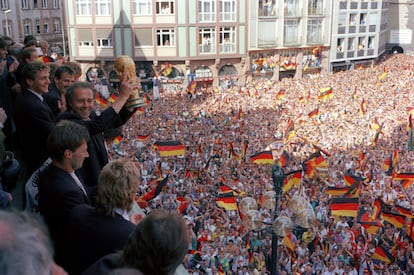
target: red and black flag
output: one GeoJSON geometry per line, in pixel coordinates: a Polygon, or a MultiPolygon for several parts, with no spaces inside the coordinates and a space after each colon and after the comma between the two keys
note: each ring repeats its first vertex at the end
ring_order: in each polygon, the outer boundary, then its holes
{"type": "Polygon", "coordinates": [[[282,168],[286,168],[287,164],[289,163],[290,157],[287,151],[285,150],[284,149],[280,157],[279,161],[280,165],[282,168]]]}
{"type": "Polygon", "coordinates": [[[309,113],[308,112],[308,117],[311,118],[312,118],[318,115],[319,113],[319,108],[317,108],[315,109],[309,113]]]}
{"type": "Polygon", "coordinates": [[[168,175],[163,179],[158,181],[155,187],[151,190],[143,195],[138,199],[142,200],[149,201],[153,199],[159,195],[164,189],[168,180],[169,175],[168,175]]]}
{"type": "Polygon", "coordinates": [[[96,95],[95,99],[97,103],[101,105],[103,107],[107,107],[108,105],[108,100],[101,95],[101,93],[97,92],[96,95]]]}
{"type": "Polygon", "coordinates": [[[164,142],[160,141],[156,141],[158,142],[154,143],[154,147],[158,150],[161,157],[172,156],[184,155],[185,154],[185,150],[184,146],[181,142],[177,141],[166,141],[164,142]]]}

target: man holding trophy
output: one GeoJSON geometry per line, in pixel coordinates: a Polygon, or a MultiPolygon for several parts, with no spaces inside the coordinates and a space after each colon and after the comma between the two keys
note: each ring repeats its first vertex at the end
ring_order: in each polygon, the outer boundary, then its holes
{"type": "Polygon", "coordinates": [[[115,65],[121,84],[119,94],[117,98],[112,104],[100,113],[95,112],[95,92],[93,86],[88,82],[76,82],[68,87],[66,94],[66,101],[70,109],[57,117],[57,121],[62,120],[70,120],[85,126],[88,130],[92,141],[88,143],[88,149],[89,157],[84,162],[83,166],[77,172],[81,177],[87,187],[97,186],[99,174],[104,165],[108,164],[108,155],[103,133],[107,130],[120,127],[128,121],[133,115],[138,107],[145,105],[144,100],[139,97],[140,82],[135,72],[135,64],[129,56],[121,56],[117,58],[115,65]]]}

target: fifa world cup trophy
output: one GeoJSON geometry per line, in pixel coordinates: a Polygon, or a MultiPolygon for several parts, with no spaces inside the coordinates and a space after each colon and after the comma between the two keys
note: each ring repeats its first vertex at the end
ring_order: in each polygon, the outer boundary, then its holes
{"type": "MultiPolygon", "coordinates": [[[[130,57],[126,55],[122,55],[116,58],[115,62],[114,67],[119,79],[121,82],[126,80],[129,78],[136,80],[136,81],[140,81],[139,79],[136,75],[136,69],[135,64],[131,57],[130,57]]],[[[143,106],[147,105],[146,104],[144,100],[144,99],[139,96],[139,90],[135,90],[134,92],[129,98],[126,104],[126,107],[131,108],[135,108],[143,106]]]]}

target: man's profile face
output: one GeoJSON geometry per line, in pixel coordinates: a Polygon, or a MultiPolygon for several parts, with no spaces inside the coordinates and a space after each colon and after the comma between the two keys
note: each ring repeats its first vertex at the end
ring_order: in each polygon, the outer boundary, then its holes
{"type": "Polygon", "coordinates": [[[66,72],[63,72],[60,78],[55,77],[54,80],[56,86],[61,94],[64,94],[67,88],[75,81],[75,77],[74,74],[70,74],[66,72]]]}
{"type": "Polygon", "coordinates": [[[4,60],[5,59],[6,59],[8,53],[7,48],[0,48],[0,59],[4,60]]]}
{"type": "Polygon", "coordinates": [[[81,168],[85,159],[85,158],[89,157],[89,155],[87,149],[87,144],[85,140],[79,147],[74,150],[76,151],[72,151],[71,164],[72,168],[75,170],[81,168]]]}
{"type": "Polygon", "coordinates": [[[70,108],[71,106],[72,111],[82,118],[84,120],[88,120],[90,115],[93,110],[94,110],[95,106],[94,96],[92,90],[88,88],[77,88],[74,92],[72,102],[69,102],[70,108]]]}

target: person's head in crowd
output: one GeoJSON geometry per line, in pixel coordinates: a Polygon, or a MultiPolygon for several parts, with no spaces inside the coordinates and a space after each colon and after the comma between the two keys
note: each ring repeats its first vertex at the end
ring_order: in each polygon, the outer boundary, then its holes
{"type": "Polygon", "coordinates": [[[31,35],[28,35],[24,37],[24,39],[23,44],[26,45],[30,42],[32,41],[36,41],[37,44],[37,38],[35,36],[31,35]]]}
{"type": "Polygon", "coordinates": [[[89,157],[87,150],[87,143],[89,142],[90,138],[88,130],[82,125],[69,121],[62,120],[52,130],[47,140],[47,151],[53,162],[58,164],[64,168],[68,168],[68,170],[76,170],[82,167],[83,162],[85,158],[89,157]]]}
{"type": "Polygon", "coordinates": [[[6,40],[2,37],[0,37],[0,58],[1,60],[5,60],[7,57],[8,52],[7,48],[8,50],[8,45],[6,40]]]}
{"type": "Polygon", "coordinates": [[[19,43],[16,43],[9,47],[8,51],[9,55],[13,56],[16,60],[20,60],[22,52],[24,45],[23,45],[19,43]]]}
{"type": "Polygon", "coordinates": [[[33,62],[27,64],[23,67],[22,74],[24,82],[25,88],[29,89],[39,94],[43,94],[48,92],[50,82],[49,75],[49,67],[41,62],[33,62]]]}
{"type": "Polygon", "coordinates": [[[114,216],[117,209],[125,210],[129,212],[132,208],[135,197],[139,187],[140,172],[134,163],[127,159],[117,159],[105,165],[100,173],[97,190],[97,198],[96,207],[97,211],[105,215],[114,216]]]}
{"type": "Polygon", "coordinates": [[[71,67],[64,65],[57,67],[54,73],[54,77],[53,80],[56,86],[61,94],[65,94],[66,93],[66,89],[75,81],[75,73],[74,71],[71,67]]]}
{"type": "Polygon", "coordinates": [[[53,248],[47,228],[39,218],[27,212],[12,212],[0,210],[0,274],[5,275],[25,274],[26,275],[42,275],[67,274],[53,262],[53,248]]]}
{"type": "Polygon", "coordinates": [[[80,117],[85,120],[88,120],[90,115],[95,108],[95,91],[91,83],[84,81],[78,81],[69,86],[66,91],[66,101],[72,112],[76,113],[80,117]]]}
{"type": "Polygon", "coordinates": [[[32,47],[27,47],[22,50],[21,59],[22,63],[24,64],[31,63],[39,60],[39,55],[37,49],[32,47]]]}
{"type": "Polygon", "coordinates": [[[45,56],[48,55],[49,51],[49,45],[47,41],[45,40],[41,40],[42,41],[39,41],[38,45],[41,49],[44,57],[45,56]]]}
{"type": "Polygon", "coordinates": [[[127,242],[122,255],[122,260],[126,266],[138,269],[145,274],[169,275],[174,273],[177,268],[182,262],[184,257],[188,251],[190,238],[186,231],[187,227],[186,223],[183,217],[180,213],[175,213],[165,210],[155,209],[139,223],[127,242]]]}
{"type": "Polygon", "coordinates": [[[79,63],[74,61],[69,61],[64,63],[66,64],[64,65],[71,67],[73,69],[75,76],[75,81],[78,81],[82,74],[82,69],[79,63]]]}

